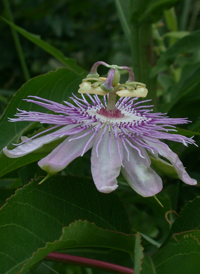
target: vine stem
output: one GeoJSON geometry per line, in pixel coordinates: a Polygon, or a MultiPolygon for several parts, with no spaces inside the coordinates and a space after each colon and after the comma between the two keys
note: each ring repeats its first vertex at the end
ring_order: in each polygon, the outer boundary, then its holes
{"type": "Polygon", "coordinates": [[[52,252],[46,256],[44,260],[48,260],[62,262],[70,264],[73,264],[86,267],[98,268],[99,269],[115,273],[128,274],[133,274],[134,272],[134,270],[133,269],[118,265],[106,262],[81,257],[59,253],[52,252]]]}
{"type": "MultiPolygon", "coordinates": [[[[16,31],[11,27],[11,30],[14,41],[18,55],[20,61],[24,76],[25,80],[28,81],[30,79],[30,75],[26,64],[25,59],[23,52],[18,35],[16,31]]],[[[10,22],[14,23],[14,21],[10,7],[9,2],[9,0],[3,0],[3,2],[5,9],[6,15],[10,22]]]]}

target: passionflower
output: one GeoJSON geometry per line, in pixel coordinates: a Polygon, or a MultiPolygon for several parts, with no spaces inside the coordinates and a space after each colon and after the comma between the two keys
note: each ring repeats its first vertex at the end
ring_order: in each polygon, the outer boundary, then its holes
{"type": "Polygon", "coordinates": [[[182,143],[186,146],[189,144],[195,144],[194,140],[178,134],[171,133],[177,124],[185,124],[189,122],[187,118],[170,118],[165,114],[152,112],[152,105],[146,105],[150,100],[137,101],[139,97],[145,97],[147,93],[146,85],[136,82],[132,69],[125,67],[111,66],[101,61],[94,64],[88,76],[81,82],[79,92],[82,95],[78,97],[73,94],[70,102],[59,103],[35,96],[29,96],[29,99],[25,99],[28,103],[33,103],[53,112],[55,114],[21,110],[16,114],[17,118],[10,119],[11,122],[26,121],[32,121],[52,125],[52,127],[30,138],[25,137],[21,137],[22,142],[13,149],[9,151],[6,146],[3,151],[8,157],[13,158],[21,157],[38,149],[44,145],[60,138],[66,137],[52,152],[38,162],[38,165],[49,174],[54,174],[66,168],[68,164],[76,158],[85,154],[88,150],[92,148],[91,159],[91,171],[96,188],[101,192],[105,193],[109,193],[115,190],[118,186],[117,178],[121,172],[129,184],[136,192],[145,197],[152,196],[156,194],[162,190],[162,180],[159,176],[151,167],[151,161],[149,155],[158,158],[161,156],[161,161],[168,160],[174,167],[180,179],[185,183],[194,186],[197,182],[189,176],[179,158],[162,140],[168,140],[182,143]],[[110,68],[107,78],[99,77],[97,69],[100,64],[110,68]],[[120,76],[119,69],[128,70],[129,74],[128,81],[124,84],[119,84],[120,76]],[[121,96],[117,101],[117,95],[121,96]]]}

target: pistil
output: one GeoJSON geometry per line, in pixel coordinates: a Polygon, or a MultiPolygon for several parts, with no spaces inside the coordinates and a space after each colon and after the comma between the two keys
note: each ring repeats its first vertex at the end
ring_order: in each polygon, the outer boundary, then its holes
{"type": "Polygon", "coordinates": [[[109,111],[113,111],[115,114],[115,108],[116,100],[117,94],[116,96],[116,91],[112,91],[114,92],[109,92],[109,96],[108,94],[109,98],[108,96],[108,101],[106,110],[109,111]]]}

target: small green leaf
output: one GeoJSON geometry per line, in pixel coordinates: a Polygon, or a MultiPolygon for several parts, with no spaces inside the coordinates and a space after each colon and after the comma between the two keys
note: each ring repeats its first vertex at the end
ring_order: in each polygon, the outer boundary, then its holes
{"type": "Polygon", "coordinates": [[[130,233],[130,225],[123,205],[118,198],[116,194],[103,194],[97,191],[92,180],[84,179],[68,176],[66,177],[56,176],[39,185],[40,180],[34,181],[17,191],[7,202],[2,208],[0,212],[0,250],[1,256],[0,273],[5,274],[11,274],[22,273],[33,265],[41,260],[50,252],[60,249],[84,247],[97,247],[111,248],[128,252],[133,252],[134,244],[135,240],[133,235],[124,235],[130,233]]]}
{"type": "Polygon", "coordinates": [[[142,263],[144,256],[144,252],[143,254],[144,249],[141,244],[141,237],[140,233],[138,233],[134,236],[136,237],[135,241],[134,256],[134,274],[140,274],[142,269],[142,263]]]}
{"type": "Polygon", "coordinates": [[[167,37],[181,39],[187,35],[191,34],[190,33],[186,31],[171,31],[173,32],[168,32],[163,35],[163,38],[167,37]]]}

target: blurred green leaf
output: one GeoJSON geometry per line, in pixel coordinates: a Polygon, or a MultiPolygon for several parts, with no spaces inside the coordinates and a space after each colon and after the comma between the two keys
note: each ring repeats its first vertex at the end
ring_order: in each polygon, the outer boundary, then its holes
{"type": "Polygon", "coordinates": [[[192,131],[178,128],[175,128],[178,130],[178,134],[185,135],[183,136],[191,137],[196,135],[200,135],[200,132],[198,132],[194,131],[196,132],[192,131]]]}
{"type": "Polygon", "coordinates": [[[174,38],[181,39],[187,35],[191,34],[187,31],[171,31],[173,32],[168,32],[163,35],[163,38],[170,37],[170,38],[174,38]]]}
{"type": "Polygon", "coordinates": [[[171,96],[171,102],[163,106],[163,109],[168,112],[170,111],[172,116],[175,113],[176,117],[181,116],[179,112],[179,109],[186,112],[186,115],[191,112],[198,116],[200,114],[199,113],[198,109],[195,109],[193,103],[196,103],[200,98],[199,94],[200,80],[200,64],[198,61],[198,63],[191,65],[189,65],[185,66],[182,72],[181,78],[179,82],[171,87],[168,91],[171,96]],[[194,110],[188,111],[188,109],[190,105],[193,109],[194,110]],[[186,105],[188,105],[188,108],[186,108],[186,105]],[[183,107],[184,104],[184,109],[183,107]]]}
{"type": "Polygon", "coordinates": [[[64,64],[69,70],[73,71],[77,74],[81,75],[83,71],[76,63],[75,59],[65,57],[63,53],[49,44],[43,41],[38,35],[32,34],[25,30],[17,26],[11,22],[2,17],[1,18],[2,20],[8,24],[22,35],[35,44],[40,47],[47,52],[53,56],[58,60],[64,64]]]}
{"type": "Polygon", "coordinates": [[[118,14],[119,19],[120,19],[123,30],[126,36],[127,42],[128,40],[130,47],[131,45],[131,37],[130,14],[131,1],[129,0],[125,1],[121,0],[115,0],[115,2],[118,14]]]}
{"type": "Polygon", "coordinates": [[[179,54],[193,53],[194,51],[199,50],[200,40],[200,32],[199,30],[185,36],[172,46],[164,53],[162,55],[159,59],[156,65],[152,70],[151,75],[151,77],[154,77],[159,73],[164,70],[168,69],[168,66],[172,64],[175,60],[179,54]]]}
{"type": "Polygon", "coordinates": [[[22,273],[43,258],[52,251],[69,248],[88,247],[96,247],[111,248],[127,252],[133,252],[135,237],[132,235],[124,235],[130,233],[130,225],[123,205],[115,194],[106,195],[97,191],[92,180],[82,179],[70,176],[64,177],[55,176],[41,185],[38,185],[39,180],[34,181],[17,191],[15,195],[10,198],[0,211],[0,240],[1,244],[0,248],[1,256],[0,273],[7,273],[11,274],[22,273]]]}
{"type": "Polygon", "coordinates": [[[132,15],[131,20],[132,22],[136,22],[140,24],[145,22],[147,21],[151,22],[155,22],[159,20],[162,16],[163,15],[163,11],[169,9],[176,4],[179,0],[156,0],[158,1],[152,0],[132,0],[132,15]]]}
{"type": "MultiPolygon", "coordinates": [[[[142,235],[144,235],[154,239],[160,245],[166,238],[170,230],[170,226],[164,217],[166,213],[170,210],[175,210],[174,206],[171,202],[169,195],[170,191],[165,192],[165,187],[162,192],[156,195],[159,200],[165,207],[161,207],[158,203],[153,197],[149,197],[145,198],[132,191],[130,191],[130,187],[124,188],[126,187],[121,186],[119,192],[120,197],[125,205],[129,214],[129,218],[131,223],[132,230],[135,234],[138,230],[142,235]],[[123,192],[120,192],[122,190],[123,188],[123,192]]],[[[176,199],[177,187],[177,183],[174,184],[172,191],[172,196],[174,193],[173,199],[176,199]]],[[[156,248],[154,245],[154,252],[156,248]]]]}
{"type": "Polygon", "coordinates": [[[197,121],[193,123],[190,127],[191,130],[194,131],[200,131],[200,120],[197,120],[197,121]]]}

